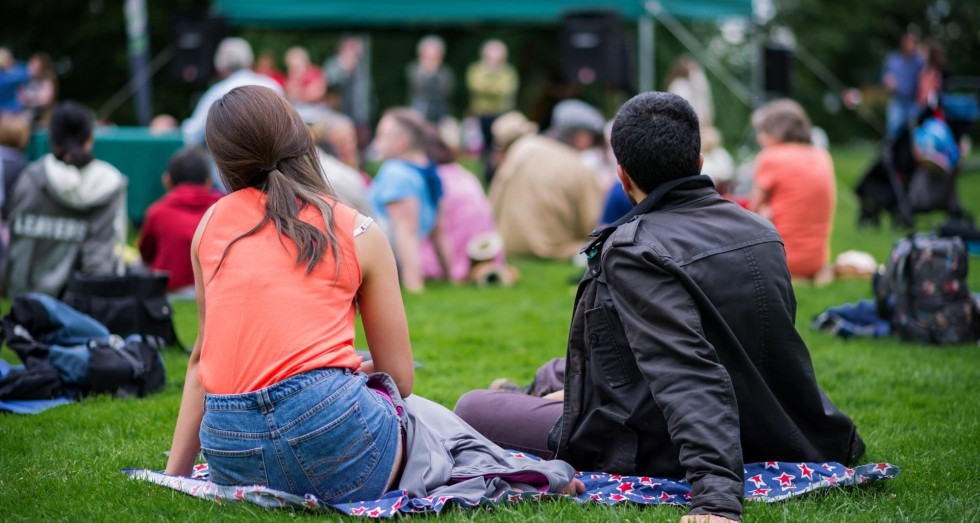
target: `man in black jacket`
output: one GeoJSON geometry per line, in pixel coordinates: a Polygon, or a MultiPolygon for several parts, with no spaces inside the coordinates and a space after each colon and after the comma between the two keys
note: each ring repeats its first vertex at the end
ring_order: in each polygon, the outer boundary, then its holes
{"type": "Polygon", "coordinates": [[[580,470],[600,470],[619,474],[685,477],[692,487],[691,513],[681,521],[712,515],[712,521],[736,520],[741,516],[744,486],[743,461],[855,461],[865,449],[852,421],[834,406],[817,385],[808,349],[795,328],[796,305],[782,242],[771,223],[720,197],[706,176],[698,176],[701,166],[699,126],[694,110],[681,97],[665,93],[643,93],[626,102],[615,119],[611,140],[621,184],[637,207],[621,220],[592,234],[596,238],[583,249],[590,263],[578,289],[568,341],[563,402],[516,395],[513,403],[500,393],[476,391],[461,398],[456,410],[467,422],[505,446],[524,441],[527,449],[546,446],[580,470]],[[554,422],[549,438],[540,428],[554,422]]]}

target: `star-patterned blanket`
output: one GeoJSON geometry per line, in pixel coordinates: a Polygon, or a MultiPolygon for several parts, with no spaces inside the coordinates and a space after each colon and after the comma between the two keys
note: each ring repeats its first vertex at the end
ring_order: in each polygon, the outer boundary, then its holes
{"type": "MultiPolygon", "coordinates": [[[[584,483],[586,491],[576,497],[538,492],[507,491],[493,498],[470,499],[442,496],[411,498],[402,490],[391,491],[378,500],[330,505],[309,494],[299,496],[260,486],[222,486],[209,482],[208,464],[199,464],[190,478],[172,476],[144,469],[124,469],[124,473],[135,479],[152,482],[193,496],[218,502],[249,502],[265,507],[293,508],[314,511],[338,511],[347,515],[373,517],[391,517],[397,514],[436,513],[449,506],[468,508],[487,507],[550,498],[567,498],[582,503],[617,504],[622,503],[687,505],[692,495],[687,481],[637,476],[623,476],[599,472],[579,472],[575,475],[584,483]]],[[[822,489],[863,484],[893,478],[900,472],[898,467],[888,463],[873,463],[850,468],[837,463],[760,462],[745,465],[745,498],[749,501],[774,502],[822,489]]],[[[517,453],[517,458],[538,459],[529,455],[517,453]]]]}

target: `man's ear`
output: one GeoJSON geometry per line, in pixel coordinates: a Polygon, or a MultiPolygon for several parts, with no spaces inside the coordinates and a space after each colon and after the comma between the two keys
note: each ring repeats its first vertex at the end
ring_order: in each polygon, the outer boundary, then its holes
{"type": "Polygon", "coordinates": [[[699,168],[698,170],[700,175],[703,168],[704,156],[703,154],[699,154],[699,168]]]}
{"type": "Polygon", "coordinates": [[[616,169],[617,176],[625,193],[629,195],[632,191],[634,186],[633,182],[620,164],[617,164],[616,169]]]}
{"type": "Polygon", "coordinates": [[[173,189],[173,184],[172,179],[168,172],[164,172],[162,176],[162,183],[165,189],[165,190],[169,191],[173,189]]]}

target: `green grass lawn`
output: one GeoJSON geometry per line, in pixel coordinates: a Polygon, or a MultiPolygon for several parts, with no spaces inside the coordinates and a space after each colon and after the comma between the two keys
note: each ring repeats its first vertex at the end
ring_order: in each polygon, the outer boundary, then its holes
{"type": "MultiPolygon", "coordinates": [[[[886,340],[841,340],[809,329],[811,318],[829,306],[871,296],[868,281],[848,280],[821,287],[798,285],[798,326],[811,350],[819,382],[834,401],[854,419],[869,448],[861,462],[889,461],[903,470],[896,479],[858,489],[840,489],[770,505],[748,503],[744,518],[754,521],[980,521],[980,347],[935,348],[886,340]]],[[[94,397],[35,416],[0,415],[0,521],[105,520],[291,521],[298,518],[341,519],[337,516],[215,504],[127,478],[118,471],[126,467],[163,469],[176,418],[187,357],[177,349],[165,352],[169,380],[163,393],[139,401],[94,397]]],[[[516,260],[523,277],[517,287],[481,289],[434,284],[422,295],[405,297],[415,358],[425,364],[417,372],[415,392],[451,407],[466,390],[484,387],[495,377],[506,376],[521,382],[529,380],[540,362],[563,354],[575,287],[570,282],[580,271],[566,264],[516,260]]],[[[451,511],[443,517],[450,521],[492,520],[521,522],[546,521],[675,521],[686,511],[678,507],[580,506],[572,502],[549,502],[488,511],[451,511]]],[[[900,231],[855,229],[856,200],[850,189],[873,153],[867,148],[834,150],[839,182],[839,202],[832,244],[834,254],[853,248],[871,253],[882,262],[900,231]]],[[[961,198],[974,213],[980,215],[980,173],[968,173],[961,182],[961,198]]],[[[189,344],[196,334],[196,313],[192,304],[176,304],[178,333],[189,344]]],[[[980,292],[980,259],[972,260],[970,287],[980,292]]],[[[920,219],[920,229],[938,224],[943,217],[930,215],[920,219]]],[[[14,354],[5,348],[0,356],[14,362],[14,354]]]]}

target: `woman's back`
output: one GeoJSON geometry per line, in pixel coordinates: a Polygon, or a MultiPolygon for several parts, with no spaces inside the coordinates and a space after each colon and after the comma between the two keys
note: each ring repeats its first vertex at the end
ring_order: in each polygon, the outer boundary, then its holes
{"type": "Polygon", "coordinates": [[[812,277],[827,263],[829,255],[829,239],[836,197],[836,188],[832,161],[829,154],[824,150],[808,144],[786,143],[767,147],[758,155],[757,164],[756,185],[770,193],[768,204],[771,209],[771,219],[783,239],[786,249],[788,265],[793,276],[812,277]]]}
{"type": "MultiPolygon", "coordinates": [[[[261,230],[234,243],[222,260],[226,246],[260,222],[265,209],[266,195],[253,187],[231,193],[218,202],[202,236],[198,252],[207,298],[200,378],[207,392],[222,394],[250,392],[273,384],[295,374],[322,367],[359,368],[361,360],[353,348],[355,308],[354,299],[362,280],[353,236],[357,211],[332,201],[339,256],[339,268],[329,251],[308,275],[305,264],[296,264],[296,245],[287,237],[280,238],[271,224],[266,224],[261,230]]],[[[315,208],[309,206],[299,214],[301,220],[325,230],[323,215],[315,208]]]]}

